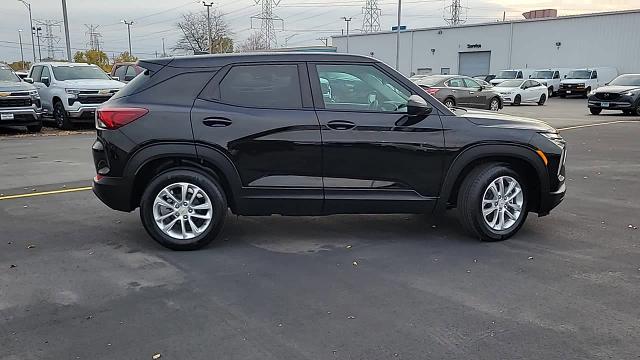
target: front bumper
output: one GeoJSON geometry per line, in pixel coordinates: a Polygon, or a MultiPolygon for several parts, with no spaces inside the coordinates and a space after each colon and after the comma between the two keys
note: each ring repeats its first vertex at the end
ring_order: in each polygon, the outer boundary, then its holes
{"type": "Polygon", "coordinates": [[[95,113],[97,109],[97,105],[78,105],[71,109],[68,109],[67,112],[68,116],[75,119],[83,119],[93,121],[95,116],[95,113]]]}
{"type": "Polygon", "coordinates": [[[32,106],[27,108],[0,108],[0,126],[17,126],[36,125],[41,122],[41,114],[40,110],[32,106]]]}
{"type": "Polygon", "coordinates": [[[624,110],[633,109],[636,101],[633,97],[624,95],[620,96],[613,100],[605,100],[597,98],[594,94],[588,97],[588,108],[596,108],[618,110],[624,110]]]}
{"type": "Polygon", "coordinates": [[[569,87],[563,86],[561,85],[558,91],[559,94],[570,95],[583,95],[587,94],[587,88],[583,87],[569,87]]]}

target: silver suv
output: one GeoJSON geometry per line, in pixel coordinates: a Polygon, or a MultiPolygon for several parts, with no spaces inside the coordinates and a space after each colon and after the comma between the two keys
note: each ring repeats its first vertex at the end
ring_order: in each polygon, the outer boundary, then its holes
{"type": "Polygon", "coordinates": [[[0,64],[0,126],[26,126],[29,132],[39,132],[42,126],[41,117],[41,102],[36,88],[16,75],[10,67],[0,64]]]}
{"type": "Polygon", "coordinates": [[[46,62],[34,64],[31,68],[29,80],[31,79],[37,88],[41,99],[44,113],[53,117],[57,126],[62,129],[71,129],[74,123],[84,122],[93,124],[96,108],[101,104],[106,101],[121,88],[126,84],[112,79],[98,66],[83,63],[46,62]]]}

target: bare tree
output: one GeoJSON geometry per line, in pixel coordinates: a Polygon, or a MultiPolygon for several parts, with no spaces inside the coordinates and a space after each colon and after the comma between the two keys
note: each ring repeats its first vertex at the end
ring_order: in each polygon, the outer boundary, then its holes
{"type": "MultiPolygon", "coordinates": [[[[208,36],[207,15],[205,10],[200,12],[191,12],[183,14],[181,19],[176,25],[182,34],[173,49],[174,50],[192,52],[209,52],[208,36]]],[[[222,14],[217,10],[212,10],[211,14],[212,48],[212,53],[222,53],[233,52],[233,41],[231,38],[232,33],[228,24],[224,19],[222,14]]]]}
{"type": "Polygon", "coordinates": [[[260,50],[264,49],[264,43],[263,38],[260,32],[253,32],[245,41],[238,46],[238,50],[241,52],[248,52],[260,50]]]}

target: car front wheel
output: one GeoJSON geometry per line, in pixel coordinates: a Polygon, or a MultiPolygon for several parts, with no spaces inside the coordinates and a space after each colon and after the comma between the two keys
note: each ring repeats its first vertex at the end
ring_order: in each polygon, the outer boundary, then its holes
{"type": "Polygon", "coordinates": [[[150,182],[142,196],[140,206],[140,214],[143,225],[151,237],[163,246],[175,250],[193,250],[198,249],[208,244],[215,239],[223,225],[227,210],[226,198],[221,186],[213,179],[196,171],[179,169],[166,172],[159,175],[150,182]]]}
{"type": "Polygon", "coordinates": [[[490,110],[494,111],[498,111],[500,107],[500,101],[499,99],[494,97],[494,98],[491,99],[490,106],[489,105],[490,110]]]}
{"type": "Polygon", "coordinates": [[[56,101],[54,105],[53,114],[56,126],[60,129],[64,130],[68,130],[72,129],[72,124],[68,117],[67,113],[64,107],[64,104],[60,101],[56,101]]]}
{"type": "Polygon", "coordinates": [[[524,182],[518,174],[505,163],[491,163],[478,167],[470,172],[463,182],[459,191],[457,205],[461,222],[466,229],[476,237],[484,241],[495,241],[507,239],[515,234],[523,224],[527,216],[527,190],[524,182]]]}
{"type": "Polygon", "coordinates": [[[598,115],[602,112],[602,108],[597,108],[591,107],[593,108],[589,108],[591,114],[596,115],[598,115]]]}

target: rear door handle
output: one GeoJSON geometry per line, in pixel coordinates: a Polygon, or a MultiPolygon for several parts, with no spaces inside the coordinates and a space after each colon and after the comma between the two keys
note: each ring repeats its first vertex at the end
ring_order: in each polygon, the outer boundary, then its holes
{"type": "Polygon", "coordinates": [[[232,122],[230,119],[218,117],[208,117],[210,118],[206,118],[202,121],[205,126],[214,127],[224,127],[228,126],[232,124],[232,122]]]}
{"type": "Polygon", "coordinates": [[[327,123],[327,126],[332,129],[337,130],[348,130],[353,128],[356,126],[355,123],[349,121],[341,120],[334,120],[327,123]]]}

